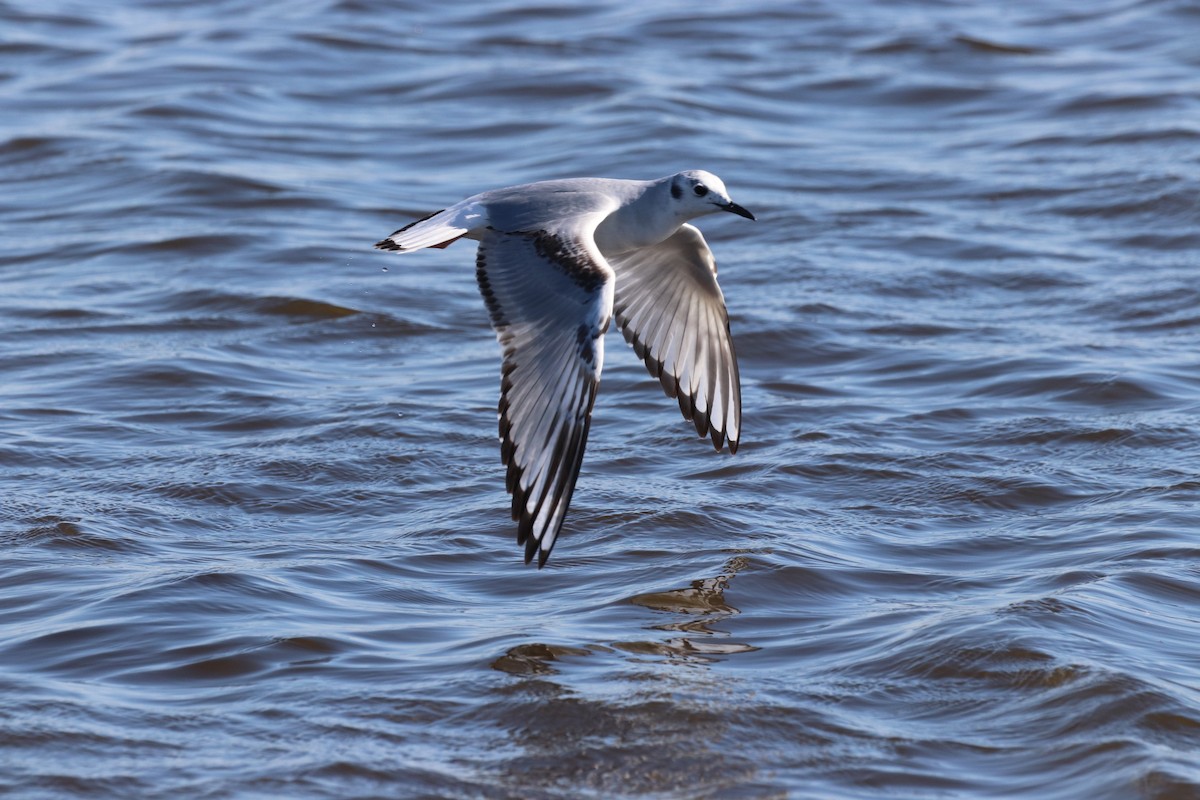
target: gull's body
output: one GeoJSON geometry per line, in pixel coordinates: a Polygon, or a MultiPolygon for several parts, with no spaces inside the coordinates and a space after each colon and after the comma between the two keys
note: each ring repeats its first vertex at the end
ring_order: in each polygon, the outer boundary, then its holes
{"type": "Polygon", "coordinates": [[[396,231],[375,247],[399,251],[446,247],[461,236],[477,240],[476,276],[504,354],[499,417],[502,460],[507,467],[507,487],[513,498],[512,511],[527,564],[537,552],[542,567],[557,539],[578,477],[603,361],[603,336],[614,316],[621,331],[702,437],[709,434],[718,452],[725,441],[735,453],[740,435],[740,384],[727,315],[712,254],[699,231],[687,220],[723,209],[753,219],[753,215],[730,200],[721,180],[708,172],[688,171],[651,182],[589,178],[548,181],[483,192],[396,231]]]}

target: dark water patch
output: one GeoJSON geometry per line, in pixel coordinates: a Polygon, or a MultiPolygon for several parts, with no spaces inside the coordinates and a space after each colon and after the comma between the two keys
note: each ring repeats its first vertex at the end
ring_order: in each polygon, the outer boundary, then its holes
{"type": "Polygon", "coordinates": [[[130,657],[129,643],[130,631],[126,625],[118,623],[84,625],[39,635],[4,646],[4,653],[11,663],[21,664],[24,670],[39,671],[61,676],[86,676],[103,664],[107,664],[106,673],[130,657]]]}
{"type": "Polygon", "coordinates": [[[1122,217],[1145,217],[1158,226],[1169,220],[1189,221],[1194,222],[1200,218],[1200,209],[1197,205],[1197,191],[1189,187],[1179,187],[1175,178],[1143,180],[1134,184],[1134,192],[1125,191],[1110,183],[1099,186],[1080,198],[1081,202],[1054,205],[1051,212],[1071,217],[1110,219],[1122,217]]]}
{"type": "MultiPolygon", "coordinates": [[[[194,122],[220,123],[230,119],[228,109],[214,107],[209,103],[203,101],[216,99],[217,95],[204,92],[196,94],[187,99],[164,102],[157,102],[139,106],[126,112],[133,117],[145,117],[155,120],[179,122],[183,121],[194,122]]],[[[178,177],[189,177],[186,172],[178,177]]]]}
{"type": "Polygon", "coordinates": [[[1040,54],[1048,52],[1041,48],[994,41],[964,34],[958,34],[954,36],[954,41],[976,51],[992,54],[1007,55],[1031,55],[1040,54]]]}
{"type": "Polygon", "coordinates": [[[943,325],[915,323],[897,323],[865,329],[867,333],[875,335],[895,337],[901,339],[918,339],[957,335],[964,333],[963,329],[943,325]]]}
{"type": "MultiPolygon", "coordinates": [[[[213,171],[185,170],[174,170],[158,180],[173,196],[182,200],[211,201],[225,207],[242,205],[256,209],[276,204],[281,194],[287,191],[288,187],[273,182],[245,176],[213,171]]],[[[295,202],[297,198],[285,198],[295,202]]]]}
{"type": "Polygon", "coordinates": [[[41,136],[15,136],[0,143],[0,158],[4,158],[4,166],[13,166],[39,160],[46,160],[62,157],[75,152],[81,144],[86,144],[86,140],[81,138],[39,135],[41,136]]]}
{"type": "Polygon", "coordinates": [[[360,313],[355,310],[325,302],[301,299],[282,299],[269,301],[270,304],[265,307],[267,313],[298,317],[326,319],[336,319],[360,313]]]}
{"type": "Polygon", "coordinates": [[[175,237],[154,241],[145,241],[133,246],[124,246],[121,251],[134,255],[151,255],[160,254],[169,255],[177,253],[193,257],[210,257],[242,249],[250,241],[250,237],[227,234],[206,234],[175,237]]]}
{"type": "Polygon", "coordinates": [[[26,542],[62,551],[78,550],[83,551],[110,551],[114,553],[136,553],[146,551],[138,537],[126,532],[119,532],[100,524],[81,519],[70,520],[60,519],[54,516],[45,516],[34,511],[31,517],[23,521],[27,526],[22,537],[26,542]]]}
{"type": "Polygon", "coordinates": [[[710,791],[741,782],[758,771],[750,760],[723,751],[718,745],[727,735],[728,723],[705,707],[703,701],[684,698],[671,702],[633,698],[620,705],[589,702],[568,697],[533,697],[524,706],[538,709],[529,722],[513,730],[511,736],[521,743],[522,756],[509,762],[502,773],[505,785],[551,790],[568,783],[590,793],[609,794],[617,792],[641,794],[661,792],[685,776],[693,790],[710,791]]]}
{"type": "Polygon", "coordinates": [[[1089,114],[1099,111],[1127,111],[1138,112],[1152,110],[1182,109],[1187,105],[1185,97],[1167,93],[1150,94],[1142,93],[1131,94],[1112,92],[1094,92],[1075,97],[1061,104],[1054,110],[1058,114],[1089,114]]]}
{"type": "MultiPolygon", "coordinates": [[[[817,397],[833,397],[839,395],[838,391],[819,385],[799,383],[788,381],[768,381],[759,384],[758,389],[762,391],[780,396],[817,397]]],[[[768,409],[764,413],[768,414],[772,411],[768,409]]]]}
{"type": "Polygon", "coordinates": [[[244,638],[214,641],[199,647],[173,649],[162,653],[158,661],[163,666],[132,670],[117,676],[117,680],[131,684],[166,685],[176,684],[192,686],[196,683],[240,683],[260,674],[275,673],[294,675],[327,666],[348,649],[340,642],[326,637],[284,637],[266,641],[244,638]]]}
{"type": "Polygon", "coordinates": [[[378,31],[372,30],[346,31],[336,33],[301,32],[295,37],[295,41],[317,45],[319,50],[350,51],[358,54],[364,51],[376,50],[382,52],[393,52],[397,50],[397,44],[389,37],[381,37],[378,31]]]}
{"type": "Polygon", "coordinates": [[[935,39],[925,36],[909,34],[902,34],[888,37],[883,40],[870,43],[859,48],[859,54],[873,56],[904,54],[919,54],[928,52],[935,47],[935,43],[944,43],[945,40],[935,39]]]}
{"type": "Polygon", "coordinates": [[[1130,248],[1140,248],[1170,252],[1191,253],[1200,248],[1200,234],[1138,234],[1121,238],[1113,243],[1130,248]]]}
{"type": "Polygon", "coordinates": [[[1092,145],[1120,145],[1148,143],[1153,144],[1169,144],[1174,143],[1187,144],[1200,140],[1200,130],[1183,127],[1153,127],[1155,128],[1137,129],[1093,138],[1089,140],[1092,145]]]}
{"type": "Polygon", "coordinates": [[[208,508],[214,510],[228,509],[244,515],[267,514],[279,516],[334,512],[340,507],[333,498],[297,496],[297,486],[249,475],[213,480],[209,471],[198,471],[180,478],[150,476],[129,478],[127,487],[130,491],[167,501],[176,501],[181,508],[193,509],[191,513],[208,508]]]}
{"type": "Polygon", "coordinates": [[[1011,421],[990,435],[983,443],[1004,448],[1029,445],[1074,446],[1093,447],[1099,445],[1111,445],[1125,447],[1162,447],[1179,440],[1181,430],[1165,426],[1157,430],[1104,427],[1092,427],[1064,418],[1048,418],[1034,417],[1011,421]]]}
{"type": "MultiPolygon", "coordinates": [[[[28,57],[42,65],[61,65],[60,62],[71,62],[82,59],[93,58],[101,54],[97,51],[78,47],[72,47],[60,42],[51,43],[43,41],[8,41],[0,44],[0,54],[15,58],[28,57]]],[[[11,73],[14,77],[21,73],[11,73]]]]}
{"type": "Polygon", "coordinates": [[[903,671],[919,679],[979,682],[996,689],[1031,690],[1059,689],[1087,680],[1087,670],[1079,666],[1057,663],[1053,656],[1036,648],[1025,646],[1018,642],[1002,642],[986,647],[953,647],[944,641],[922,653],[911,653],[910,661],[892,665],[888,671],[903,671]]]}
{"type": "MultiPolygon", "coordinates": [[[[1175,610],[1170,616],[1175,617],[1186,616],[1188,608],[1195,603],[1200,592],[1200,572],[1192,569],[1183,571],[1177,575],[1135,571],[1124,573],[1113,578],[1113,589],[1129,589],[1133,595],[1144,599],[1140,605],[1147,607],[1160,608],[1160,602],[1175,610]]],[[[1113,591],[1114,599],[1125,597],[1125,593],[1120,591],[1113,591]]],[[[1126,603],[1121,598],[1117,603],[1124,608],[1126,603]]]]}
{"type": "MultiPolygon", "coordinates": [[[[1109,407],[1163,400],[1165,395],[1156,390],[1143,381],[1108,375],[1080,375],[1070,380],[1080,384],[1058,395],[1060,399],[1109,407]]],[[[1050,391],[1059,391],[1057,386],[1050,391]]]]}
{"type": "Polygon", "coordinates": [[[968,241],[931,236],[916,236],[898,242],[898,246],[911,255],[924,258],[935,258],[950,261],[958,261],[1018,259],[1033,259],[1037,254],[1010,246],[968,241]]]}
{"type": "MultiPolygon", "coordinates": [[[[1019,269],[991,271],[984,275],[974,275],[962,274],[955,276],[951,273],[948,277],[955,277],[961,280],[972,278],[979,283],[1008,291],[1019,292],[1035,295],[1030,302],[1038,302],[1037,293],[1050,290],[1080,290],[1088,286],[1088,281],[1073,272],[1069,266],[1034,270],[1019,269]]],[[[1055,254],[1055,261],[1068,260],[1059,254],[1055,254]]],[[[1045,254],[1039,254],[1038,260],[1045,260],[1045,254]]],[[[1062,295],[1055,294],[1055,299],[1062,295]]]]}
{"type": "Polygon", "coordinates": [[[766,331],[739,331],[734,335],[739,357],[752,361],[761,360],[775,365],[777,369],[792,366],[815,366],[848,362],[863,355],[865,350],[850,342],[840,341],[825,334],[816,325],[811,328],[797,327],[787,335],[766,331]]]}
{"type": "MultiPolygon", "coordinates": [[[[430,102],[452,100],[458,103],[475,99],[486,99],[502,98],[512,101],[519,100],[535,104],[551,104],[564,101],[600,100],[614,95],[611,85],[595,83],[586,73],[579,73],[573,81],[564,81],[566,74],[560,74],[555,81],[539,80],[538,74],[516,74],[499,77],[484,87],[469,77],[422,87],[417,91],[413,101],[430,102]],[[547,94],[546,89],[548,83],[555,87],[547,94]]],[[[461,131],[461,123],[446,128],[445,132],[461,131]]]]}
{"type": "Polygon", "coordinates": [[[969,396],[1004,398],[1024,398],[1044,396],[1067,402],[1107,408],[1134,407],[1141,405],[1162,405],[1171,395],[1157,388],[1152,381],[1139,377],[1087,372],[1071,375],[1035,373],[1023,375],[1010,364],[987,375],[981,374],[980,378],[991,378],[969,392],[969,396]]]}
{"type": "Polygon", "coordinates": [[[944,502],[952,504],[963,503],[1004,510],[1014,510],[1049,507],[1077,502],[1088,495],[1072,491],[1070,487],[1025,477],[1005,476],[977,478],[956,487],[936,487],[942,491],[936,491],[932,494],[944,502]]]}
{"type": "MultiPolygon", "coordinates": [[[[873,289],[876,294],[898,298],[923,298],[931,300],[950,300],[976,296],[990,288],[1022,294],[1030,298],[1027,302],[1038,303],[1059,295],[1049,294],[1055,290],[1069,290],[1084,287],[1085,283],[1061,268],[1032,271],[1024,268],[1016,269],[963,270],[952,268],[926,268],[879,282],[873,289]]],[[[955,242],[935,242],[927,241],[918,245],[922,258],[937,258],[944,263],[958,263],[962,250],[971,251],[980,255],[988,253],[983,260],[993,261],[1000,251],[985,248],[981,251],[973,246],[955,242]]],[[[1014,255],[1010,258],[1026,261],[1030,259],[1014,255]]],[[[993,295],[992,302],[1004,302],[993,295]]]]}
{"type": "Polygon", "coordinates": [[[93,389],[103,387],[116,391],[185,389],[190,391],[231,389],[236,388],[244,390],[248,387],[286,385],[296,379],[292,374],[282,370],[270,368],[256,369],[229,369],[219,361],[199,358],[166,358],[138,360],[114,365],[107,375],[97,378],[85,377],[78,380],[79,388],[88,387],[93,389]]]}
{"type": "Polygon", "coordinates": [[[929,83],[922,85],[902,85],[882,90],[876,93],[881,101],[898,107],[909,108],[925,106],[934,106],[942,108],[982,102],[995,91],[993,88],[951,83],[929,83]]]}
{"type": "Polygon", "coordinates": [[[28,307],[14,309],[10,312],[12,317],[20,319],[56,321],[62,321],[69,324],[76,325],[80,322],[94,323],[101,320],[112,319],[117,315],[110,312],[87,308],[47,308],[28,307]]]}
{"type": "MultiPolygon", "coordinates": [[[[185,288],[166,293],[150,292],[131,305],[142,313],[155,315],[151,324],[159,332],[175,332],[246,329],[261,326],[272,317],[290,318],[297,323],[340,319],[360,314],[358,310],[326,301],[301,297],[259,296],[226,292],[218,288],[185,288]]],[[[152,332],[145,327],[126,324],[91,326],[75,331],[110,334],[152,332]]]]}
{"type": "Polygon", "coordinates": [[[458,126],[441,132],[442,137],[448,140],[459,138],[475,139],[479,137],[501,137],[514,136],[522,134],[531,134],[541,131],[544,127],[542,123],[515,120],[510,121],[470,126],[458,126]]]}
{"type": "Polygon", "coordinates": [[[1087,307],[1088,312],[1101,319],[1112,320],[1118,324],[1118,330],[1133,331],[1167,331],[1192,327],[1196,316],[1195,311],[1200,300],[1200,293],[1187,284],[1173,281],[1165,286],[1141,287],[1098,300],[1087,307]]]}

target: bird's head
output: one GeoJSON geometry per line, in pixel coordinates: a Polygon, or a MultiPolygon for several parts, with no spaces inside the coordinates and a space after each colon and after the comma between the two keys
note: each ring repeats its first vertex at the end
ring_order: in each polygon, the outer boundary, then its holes
{"type": "Polygon", "coordinates": [[[669,180],[671,197],[678,207],[680,217],[686,220],[717,211],[727,211],[751,220],[755,219],[754,215],[742,206],[732,201],[724,184],[716,175],[702,170],[689,170],[675,174],[669,180]]]}

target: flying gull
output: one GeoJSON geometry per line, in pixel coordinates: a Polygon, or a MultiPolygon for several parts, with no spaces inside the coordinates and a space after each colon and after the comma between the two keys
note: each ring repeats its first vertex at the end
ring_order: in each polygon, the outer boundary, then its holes
{"type": "Polygon", "coordinates": [[[580,470],[602,366],[605,334],[613,317],[628,342],[702,437],[709,436],[718,453],[727,442],[731,454],[738,448],[741,414],[739,373],[714,259],[701,233],[688,220],[723,210],[753,220],[755,216],[731,200],[722,180],[709,172],[693,170],[651,181],[586,178],[545,181],[483,192],[403,227],[375,245],[379,249],[406,252],[430,247],[443,249],[461,237],[477,240],[476,277],[503,353],[499,424],[502,463],[508,468],[506,482],[526,564],[537,554],[539,568],[545,565],[560,532],[580,470]]]}

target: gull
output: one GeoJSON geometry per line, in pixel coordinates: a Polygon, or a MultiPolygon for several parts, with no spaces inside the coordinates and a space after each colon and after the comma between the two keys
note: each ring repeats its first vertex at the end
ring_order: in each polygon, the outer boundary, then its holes
{"type": "Polygon", "coordinates": [[[718,453],[726,443],[731,454],[737,450],[741,421],[740,379],[723,294],[718,285],[715,260],[701,232],[687,221],[722,210],[754,221],[752,213],[731,200],[723,182],[710,172],[691,170],[650,181],[587,178],[551,180],[486,191],[402,227],[374,247],[399,252],[446,247],[462,237],[477,240],[476,279],[502,350],[501,393],[498,409],[501,458],[526,565],[537,553],[539,569],[544,566],[559,535],[580,470],[602,367],[605,334],[613,317],[627,341],[702,438],[709,436],[718,453]]]}

